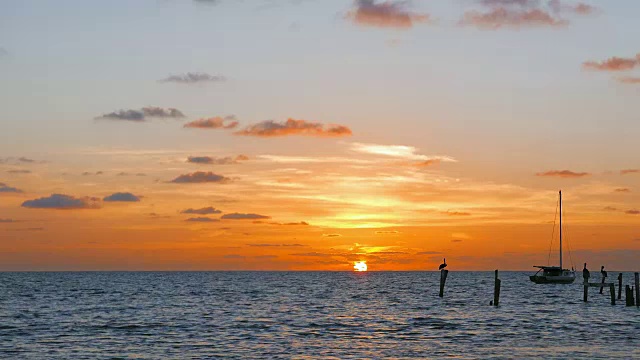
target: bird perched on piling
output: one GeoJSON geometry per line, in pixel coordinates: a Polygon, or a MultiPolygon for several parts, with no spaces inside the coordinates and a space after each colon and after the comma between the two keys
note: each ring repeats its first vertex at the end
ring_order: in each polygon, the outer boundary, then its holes
{"type": "Polygon", "coordinates": [[[439,265],[439,270],[441,270],[447,267],[446,258],[443,258],[443,263],[439,265]]]}

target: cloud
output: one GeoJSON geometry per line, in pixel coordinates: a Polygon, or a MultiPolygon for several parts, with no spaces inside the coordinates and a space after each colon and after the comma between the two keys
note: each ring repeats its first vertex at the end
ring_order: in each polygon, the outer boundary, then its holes
{"type": "Polygon", "coordinates": [[[265,260],[269,260],[278,258],[278,256],[276,255],[258,255],[253,258],[265,260]]]}
{"type": "Polygon", "coordinates": [[[203,118],[186,123],[183,127],[186,128],[214,129],[233,129],[237,127],[239,123],[234,115],[227,115],[229,116],[221,117],[218,116],[210,118],[203,118]]]}
{"type": "Polygon", "coordinates": [[[323,237],[340,237],[343,235],[336,233],[332,233],[328,234],[322,234],[323,237]]]}
{"type": "Polygon", "coordinates": [[[206,217],[196,217],[192,218],[189,218],[184,221],[191,222],[218,222],[221,220],[212,218],[206,217]]]}
{"type": "Polygon", "coordinates": [[[640,77],[621,77],[617,79],[620,83],[627,84],[640,84],[640,77]]]}
{"type": "Polygon", "coordinates": [[[178,75],[172,75],[158,81],[163,83],[170,82],[184,84],[191,84],[213,82],[223,82],[227,80],[224,76],[216,75],[217,76],[197,72],[193,73],[189,72],[184,74],[178,75]]]}
{"type": "Polygon", "coordinates": [[[221,217],[221,219],[238,220],[248,220],[265,219],[269,219],[272,217],[268,216],[251,213],[229,213],[231,214],[226,214],[221,217]]]}
{"type": "Polygon", "coordinates": [[[298,120],[289,118],[286,122],[282,123],[276,122],[272,120],[268,120],[255,124],[249,126],[244,129],[233,133],[236,135],[247,136],[270,137],[274,137],[294,135],[322,137],[334,137],[351,136],[352,132],[348,127],[340,125],[325,125],[321,123],[302,120],[298,120]]]}
{"type": "Polygon", "coordinates": [[[417,154],[418,149],[412,146],[400,145],[385,145],[361,143],[351,143],[351,150],[357,152],[366,154],[377,155],[399,158],[416,161],[420,161],[415,166],[428,166],[436,164],[442,161],[445,162],[457,162],[457,160],[448,156],[436,156],[417,154]]]}
{"type": "Polygon", "coordinates": [[[212,207],[203,207],[205,208],[201,208],[197,209],[191,208],[181,211],[182,214],[196,214],[203,215],[214,214],[218,214],[222,212],[221,210],[216,209],[212,207]]]}
{"type": "Polygon", "coordinates": [[[482,11],[474,10],[468,11],[464,13],[463,17],[460,21],[460,25],[467,26],[472,26],[481,29],[495,30],[503,28],[546,27],[562,27],[568,25],[570,22],[561,15],[587,15],[595,12],[595,8],[582,2],[574,5],[569,5],[560,0],[538,1],[540,0],[480,0],[476,2],[483,7],[482,11]]]}
{"type": "Polygon", "coordinates": [[[462,242],[464,241],[461,239],[452,239],[451,242],[457,243],[462,242]]]}
{"type": "Polygon", "coordinates": [[[615,192],[624,193],[628,193],[632,191],[628,188],[617,188],[613,191],[615,192]]]}
{"type": "Polygon", "coordinates": [[[0,223],[11,223],[16,222],[15,220],[11,219],[6,219],[0,218],[0,223]]]}
{"type": "Polygon", "coordinates": [[[230,181],[230,179],[224,176],[216,174],[212,172],[203,172],[199,171],[193,173],[181,175],[170,181],[172,183],[226,183],[230,181]]]}
{"type": "Polygon", "coordinates": [[[29,158],[23,157],[19,157],[18,160],[19,162],[28,163],[33,163],[36,161],[34,160],[29,158]]]}
{"type": "Polygon", "coordinates": [[[237,164],[239,159],[245,160],[239,156],[235,158],[229,157],[220,158],[205,156],[189,156],[187,160],[188,163],[203,164],[224,165],[237,164]]]}
{"type": "Polygon", "coordinates": [[[309,252],[307,253],[299,253],[289,254],[293,256],[310,257],[330,257],[334,256],[333,254],[314,252],[309,252]]]}
{"type": "Polygon", "coordinates": [[[375,234],[383,235],[394,234],[399,234],[399,231],[392,230],[390,231],[375,231],[375,234]]]}
{"type": "Polygon", "coordinates": [[[184,118],[185,116],[182,112],[174,108],[168,108],[166,109],[158,107],[145,107],[139,110],[120,110],[102,115],[94,119],[119,120],[137,122],[143,122],[150,118],[158,118],[165,119],[169,118],[176,119],[184,118]]]}
{"type": "Polygon", "coordinates": [[[388,28],[407,29],[411,28],[415,24],[430,22],[430,15],[413,12],[406,8],[407,1],[388,1],[376,2],[376,0],[355,0],[353,9],[347,13],[347,18],[355,24],[361,26],[388,28]]]}
{"type": "Polygon", "coordinates": [[[17,174],[29,174],[32,172],[29,170],[19,169],[21,170],[9,170],[8,173],[17,174]]]}
{"type": "Polygon", "coordinates": [[[608,206],[607,206],[603,208],[603,210],[610,211],[618,211],[618,209],[614,207],[608,206]]]}
{"type": "Polygon", "coordinates": [[[442,213],[451,216],[471,216],[472,214],[468,212],[451,211],[447,211],[442,213]]]}
{"type": "Polygon", "coordinates": [[[634,209],[629,210],[625,211],[626,214],[633,215],[640,215],[640,210],[634,209]]]}
{"type": "Polygon", "coordinates": [[[419,252],[415,254],[417,255],[437,255],[442,254],[442,252],[436,251],[422,251],[424,252],[419,252]]]}
{"type": "Polygon", "coordinates": [[[229,255],[225,255],[224,258],[227,259],[245,259],[245,256],[240,255],[236,254],[231,254],[229,255]]]}
{"type": "Polygon", "coordinates": [[[640,54],[637,54],[636,57],[632,58],[612,57],[603,61],[598,62],[596,61],[587,61],[583,63],[583,68],[588,70],[599,71],[607,71],[611,72],[632,70],[634,68],[640,65],[640,54]]]}
{"type": "Polygon", "coordinates": [[[61,194],[53,194],[48,197],[44,197],[23,202],[21,206],[28,208],[53,209],[58,209],[62,210],[67,209],[95,209],[99,208],[99,199],[87,197],[80,198],[76,198],[72,196],[61,194]]]}
{"type": "Polygon", "coordinates": [[[247,246],[252,247],[305,247],[309,245],[297,244],[278,244],[260,243],[256,243],[252,244],[246,244],[247,246]]]}
{"type": "Polygon", "coordinates": [[[621,170],[620,173],[621,175],[625,175],[630,174],[640,173],[640,169],[624,169],[626,170],[621,170]]]}
{"type": "Polygon", "coordinates": [[[131,193],[127,192],[118,192],[104,198],[103,201],[108,202],[137,202],[141,201],[139,197],[131,193]]]}
{"type": "Polygon", "coordinates": [[[23,193],[23,191],[17,188],[8,186],[8,185],[4,183],[0,183],[0,193],[23,193]]]}
{"type": "Polygon", "coordinates": [[[547,177],[551,177],[572,178],[578,178],[592,175],[590,173],[582,172],[575,172],[568,170],[553,170],[549,171],[540,173],[537,173],[536,176],[547,177]]]}

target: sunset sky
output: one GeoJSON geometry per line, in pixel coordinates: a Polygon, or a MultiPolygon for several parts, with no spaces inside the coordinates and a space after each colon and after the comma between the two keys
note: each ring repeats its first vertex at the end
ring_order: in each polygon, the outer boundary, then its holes
{"type": "Polygon", "coordinates": [[[640,3],[636,0],[597,1],[541,0],[457,0],[391,1],[357,0],[161,0],[59,1],[5,0],[0,3],[0,270],[352,270],[355,261],[366,261],[370,270],[436,270],[445,256],[451,270],[531,270],[533,265],[546,265],[553,232],[552,265],[557,261],[558,228],[553,226],[559,189],[563,189],[568,246],[565,266],[603,265],[612,270],[640,270],[640,45],[640,3]]]}

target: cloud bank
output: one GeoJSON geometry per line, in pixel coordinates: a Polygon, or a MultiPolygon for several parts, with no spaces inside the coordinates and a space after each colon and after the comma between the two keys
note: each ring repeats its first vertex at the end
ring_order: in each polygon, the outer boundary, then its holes
{"type": "Polygon", "coordinates": [[[117,120],[136,122],[142,122],[146,121],[150,118],[169,119],[180,119],[186,116],[180,111],[174,108],[146,107],[139,110],[120,110],[102,115],[94,119],[117,120]]]}
{"type": "Polygon", "coordinates": [[[61,210],[70,209],[95,209],[99,208],[99,199],[87,197],[80,198],[76,198],[72,196],[61,194],[53,194],[48,197],[44,197],[23,202],[21,206],[26,208],[49,209],[57,209],[61,210]]]}
{"type": "Polygon", "coordinates": [[[430,15],[414,12],[408,9],[406,1],[384,1],[378,2],[374,0],[356,0],[354,3],[354,8],[348,12],[346,17],[353,23],[360,26],[386,28],[407,29],[411,28],[416,24],[430,22],[430,15]]]}
{"type": "Polygon", "coordinates": [[[304,120],[298,120],[289,118],[285,123],[277,122],[272,120],[268,120],[255,124],[249,126],[242,130],[235,132],[234,134],[242,136],[273,137],[291,136],[292,135],[323,137],[336,137],[351,136],[352,132],[348,127],[341,125],[325,125],[321,123],[304,120]]]}
{"type": "Polygon", "coordinates": [[[10,187],[9,185],[0,182],[0,193],[23,193],[23,191],[19,189],[14,187],[10,187]]]}
{"type": "Polygon", "coordinates": [[[224,176],[216,174],[212,172],[203,172],[199,171],[193,173],[181,175],[170,181],[172,183],[225,183],[230,181],[230,179],[224,176]]]}

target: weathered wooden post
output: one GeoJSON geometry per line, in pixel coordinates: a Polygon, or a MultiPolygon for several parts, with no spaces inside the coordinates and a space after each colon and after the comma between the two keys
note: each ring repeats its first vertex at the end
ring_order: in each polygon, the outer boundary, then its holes
{"type": "Polygon", "coordinates": [[[626,285],[625,288],[625,296],[626,306],[633,306],[634,304],[633,298],[633,294],[631,289],[629,285],[626,285]]]}
{"type": "Polygon", "coordinates": [[[621,300],[622,286],[622,273],[619,273],[618,278],[618,300],[621,300]]]}
{"type": "Polygon", "coordinates": [[[443,297],[445,284],[449,270],[443,269],[442,271],[441,269],[440,286],[439,297],[443,297]]]}
{"type": "Polygon", "coordinates": [[[583,301],[586,302],[587,302],[588,297],[588,293],[589,285],[587,281],[585,280],[584,284],[583,297],[583,301]]]}
{"type": "Polygon", "coordinates": [[[615,301],[616,301],[615,296],[615,287],[614,283],[610,283],[610,291],[611,301],[611,305],[615,305],[616,304],[615,301]]]}
{"type": "Polygon", "coordinates": [[[636,279],[636,306],[640,306],[640,273],[635,273],[636,279]]]}
{"type": "Polygon", "coordinates": [[[498,270],[495,270],[495,274],[494,295],[494,299],[493,304],[494,306],[498,306],[499,304],[500,290],[501,286],[501,281],[498,277],[498,270]]]}

